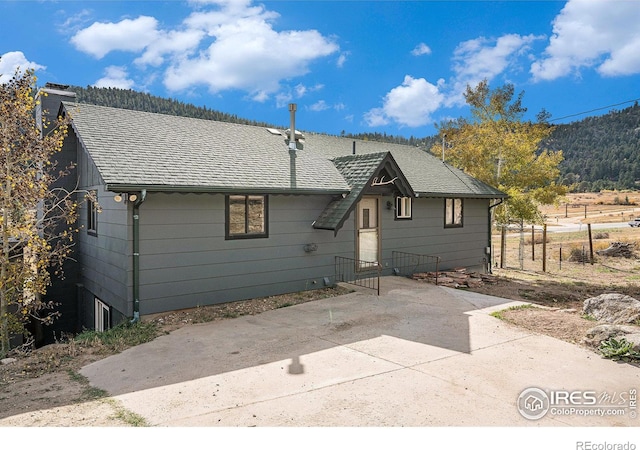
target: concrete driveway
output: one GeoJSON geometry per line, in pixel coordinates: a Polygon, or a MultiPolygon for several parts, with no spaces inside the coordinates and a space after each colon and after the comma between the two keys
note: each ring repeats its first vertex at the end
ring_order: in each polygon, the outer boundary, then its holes
{"type": "MultiPolygon", "coordinates": [[[[381,296],[366,291],[275,310],[258,315],[184,327],[175,332],[90,365],[81,370],[93,386],[104,389],[127,408],[146,418],[150,424],[160,426],[495,426],[559,425],[582,426],[637,426],[639,422],[629,401],[634,389],[640,388],[640,371],[637,367],[605,360],[590,351],[556,339],[519,330],[488,315],[519,302],[426,284],[399,277],[383,278],[381,296]],[[538,401],[540,391],[552,397],[545,416],[537,420],[524,419],[517,406],[520,393],[535,386],[519,402],[538,401]],[[598,397],[598,405],[586,405],[594,395],[598,397]],[[571,401],[561,393],[571,392],[571,401]]],[[[524,413],[540,412],[536,407],[524,413]]]]}

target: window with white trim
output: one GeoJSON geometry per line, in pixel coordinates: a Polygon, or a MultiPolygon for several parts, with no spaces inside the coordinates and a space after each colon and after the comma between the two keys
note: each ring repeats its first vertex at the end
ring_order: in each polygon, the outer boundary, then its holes
{"type": "Polygon", "coordinates": [[[396,219],[411,219],[412,215],[412,197],[396,197],[396,201],[395,216],[396,219]]]}
{"type": "Polygon", "coordinates": [[[462,199],[458,198],[446,198],[445,201],[445,228],[462,227],[463,225],[463,203],[462,199]]]}
{"type": "Polygon", "coordinates": [[[111,320],[110,307],[95,296],[95,313],[94,317],[95,327],[95,331],[102,332],[107,330],[111,328],[111,320]]]}

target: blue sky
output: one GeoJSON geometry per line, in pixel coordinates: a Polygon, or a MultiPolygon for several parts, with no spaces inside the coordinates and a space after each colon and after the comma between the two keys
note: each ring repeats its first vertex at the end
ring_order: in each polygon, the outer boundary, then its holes
{"type": "Polygon", "coordinates": [[[582,119],[586,114],[560,119],[590,110],[593,116],[631,105],[627,101],[640,98],[640,3],[635,0],[502,1],[257,1],[245,0],[167,1],[96,1],[0,0],[0,83],[18,68],[34,67],[40,85],[50,82],[83,86],[110,86],[142,91],[162,97],[169,97],[249,119],[287,125],[289,102],[298,104],[297,125],[301,129],[332,134],[370,132],[421,137],[436,134],[435,122],[469,115],[462,94],[466,86],[487,78],[493,88],[511,82],[517,92],[524,91],[524,104],[531,119],[544,107],[559,124],[582,119]]]}

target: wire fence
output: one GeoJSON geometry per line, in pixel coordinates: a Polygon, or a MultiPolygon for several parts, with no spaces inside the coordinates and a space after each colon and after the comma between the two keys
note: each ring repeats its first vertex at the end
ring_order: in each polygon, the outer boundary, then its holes
{"type": "Polygon", "coordinates": [[[492,267],[532,271],[553,272],[579,271],[587,265],[591,266],[610,262],[608,256],[619,257],[629,259],[635,257],[635,233],[640,236],[640,232],[633,233],[633,230],[626,229],[612,230],[605,229],[599,230],[592,230],[591,226],[587,224],[579,227],[577,231],[565,232],[552,231],[543,227],[522,227],[518,226],[502,227],[494,234],[492,244],[492,267]]]}

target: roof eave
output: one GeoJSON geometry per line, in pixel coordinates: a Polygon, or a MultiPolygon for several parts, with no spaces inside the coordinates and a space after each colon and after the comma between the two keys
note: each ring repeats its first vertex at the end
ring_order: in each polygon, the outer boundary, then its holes
{"type": "Polygon", "coordinates": [[[244,186],[230,187],[186,185],[165,185],[145,184],[123,183],[106,183],[105,190],[113,192],[128,192],[145,190],[148,192],[165,192],[188,193],[235,193],[270,194],[293,194],[316,195],[339,195],[346,194],[350,191],[345,190],[329,189],[310,189],[298,188],[294,189],[265,187],[255,188],[244,186]]]}
{"type": "Polygon", "coordinates": [[[433,198],[465,198],[488,199],[505,199],[509,197],[508,195],[503,193],[499,194],[498,193],[492,194],[461,193],[449,193],[427,192],[416,192],[416,197],[433,198]]]}

